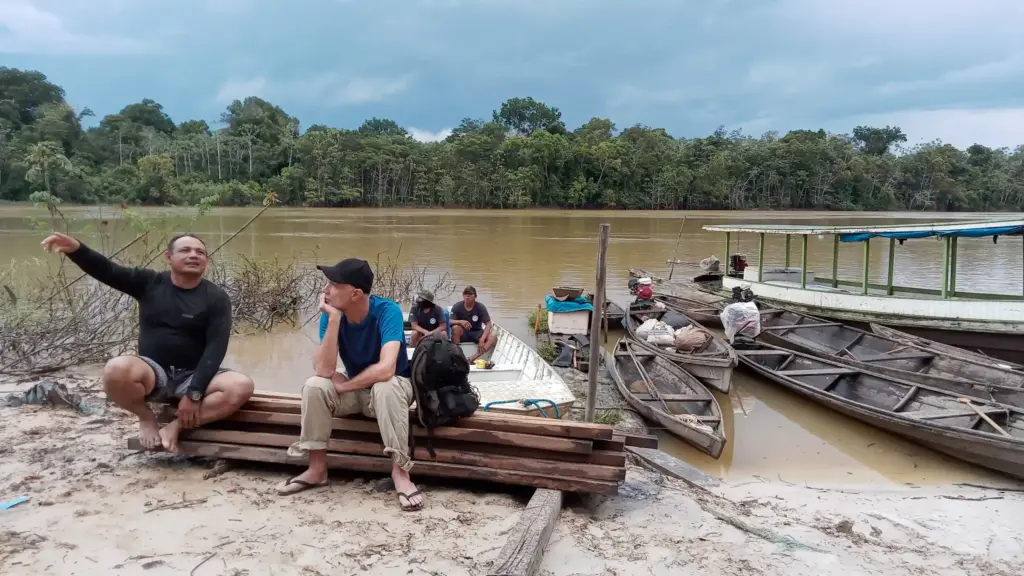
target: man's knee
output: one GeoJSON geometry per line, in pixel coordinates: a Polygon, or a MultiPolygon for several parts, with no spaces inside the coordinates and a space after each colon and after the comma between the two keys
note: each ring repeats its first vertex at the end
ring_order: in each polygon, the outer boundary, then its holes
{"type": "Polygon", "coordinates": [[[326,401],[330,392],[334,389],[334,385],[331,379],[316,376],[307,379],[303,385],[301,393],[304,400],[319,400],[326,401]]]}
{"type": "Polygon", "coordinates": [[[232,403],[243,404],[251,398],[254,392],[255,388],[254,382],[252,378],[244,374],[233,371],[227,371],[216,375],[211,383],[211,388],[222,391],[230,398],[232,403]]]}
{"type": "Polygon", "coordinates": [[[411,384],[396,376],[387,381],[377,383],[372,386],[371,391],[372,398],[377,414],[381,412],[380,407],[387,406],[392,406],[400,408],[405,412],[407,412],[408,405],[411,404],[411,384]]]}
{"type": "Polygon", "coordinates": [[[144,376],[142,369],[138,364],[143,361],[130,356],[119,356],[109,360],[104,366],[103,375],[104,388],[108,391],[112,389],[119,390],[129,386],[145,385],[144,376]]]}

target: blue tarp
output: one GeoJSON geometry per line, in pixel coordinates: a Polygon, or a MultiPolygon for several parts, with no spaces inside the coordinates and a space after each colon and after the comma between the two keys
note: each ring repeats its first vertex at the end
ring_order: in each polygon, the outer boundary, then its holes
{"type": "Polygon", "coordinates": [[[840,234],[840,242],[861,242],[876,237],[903,239],[914,239],[934,236],[967,237],[983,237],[999,235],[1018,234],[1024,231],[1024,226],[1002,226],[998,227],[973,228],[954,230],[939,230],[904,232],[872,232],[840,234]]]}
{"type": "Polygon", "coordinates": [[[572,300],[567,299],[563,302],[557,300],[552,295],[548,294],[545,298],[545,306],[547,311],[556,313],[560,312],[593,311],[593,307],[590,301],[582,297],[578,297],[572,300]]]}

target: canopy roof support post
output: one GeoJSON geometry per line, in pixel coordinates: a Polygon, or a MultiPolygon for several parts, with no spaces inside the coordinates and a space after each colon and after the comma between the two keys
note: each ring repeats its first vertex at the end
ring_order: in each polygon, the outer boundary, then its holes
{"type": "Polygon", "coordinates": [[[731,232],[726,232],[725,253],[726,262],[725,263],[725,276],[729,276],[730,272],[730,265],[731,259],[730,254],[731,232]]]}
{"type": "Polygon", "coordinates": [[[832,288],[838,288],[838,264],[839,252],[840,238],[838,233],[833,235],[834,240],[832,266],[832,288]]]}
{"type": "Polygon", "coordinates": [[[958,237],[954,236],[951,240],[951,252],[949,292],[950,292],[950,296],[955,298],[956,294],[957,255],[958,237]]]}
{"type": "Polygon", "coordinates": [[[950,237],[946,236],[944,239],[942,265],[942,282],[941,295],[942,299],[948,299],[949,277],[950,251],[950,237]]]}
{"type": "Polygon", "coordinates": [[[889,241],[887,287],[886,294],[890,296],[894,295],[894,270],[895,250],[896,242],[895,238],[890,238],[889,241]]]}
{"type": "Polygon", "coordinates": [[[862,290],[862,294],[867,295],[869,291],[869,279],[870,247],[870,239],[864,239],[863,258],[862,290]]]}
{"type": "Polygon", "coordinates": [[[757,282],[763,282],[764,264],[764,253],[765,233],[759,233],[759,246],[758,269],[758,275],[757,282]]]}
{"type": "Polygon", "coordinates": [[[791,266],[791,235],[787,234],[785,236],[785,265],[787,269],[791,266]]]}
{"type": "MultiPolygon", "coordinates": [[[[808,246],[808,235],[804,234],[802,238],[801,267],[801,289],[806,289],[807,279],[808,246]]],[[[787,244],[789,239],[787,235],[787,244]]],[[[788,249],[787,251],[787,257],[788,255],[788,249]]]]}

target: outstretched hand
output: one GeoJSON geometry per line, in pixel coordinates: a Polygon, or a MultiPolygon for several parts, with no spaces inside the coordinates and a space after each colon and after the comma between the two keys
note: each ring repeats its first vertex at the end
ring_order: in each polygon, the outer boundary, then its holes
{"type": "Polygon", "coordinates": [[[50,253],[70,254],[78,250],[81,245],[79,241],[67,235],[57,232],[55,232],[41,242],[43,250],[50,253]]]}

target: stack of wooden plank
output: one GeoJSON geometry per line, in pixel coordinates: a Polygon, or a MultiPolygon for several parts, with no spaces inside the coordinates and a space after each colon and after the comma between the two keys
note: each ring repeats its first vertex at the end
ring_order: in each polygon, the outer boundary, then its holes
{"type": "MultiPolygon", "coordinates": [[[[479,480],[569,491],[616,494],[619,482],[626,478],[626,445],[657,447],[657,438],[650,436],[625,436],[616,434],[611,426],[554,419],[479,412],[450,426],[435,429],[431,442],[437,458],[432,458],[427,449],[426,430],[416,425],[413,475],[479,480]]],[[[241,410],[226,420],[181,433],[180,447],[183,454],[274,463],[305,465],[307,459],[288,456],[286,448],[298,439],[300,427],[300,398],[296,395],[258,392],[241,410]]],[[[358,417],[334,418],[332,437],[328,446],[328,465],[333,468],[387,474],[391,468],[391,459],[383,454],[383,446],[376,420],[358,417]]],[[[173,418],[173,410],[167,409],[161,420],[173,418]]],[[[413,412],[410,422],[418,422],[413,412]]],[[[137,441],[129,444],[137,448],[137,441]]]]}

